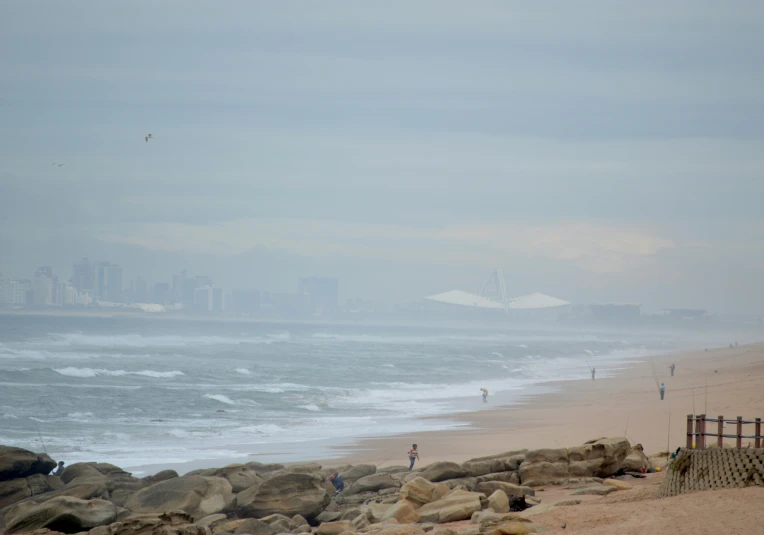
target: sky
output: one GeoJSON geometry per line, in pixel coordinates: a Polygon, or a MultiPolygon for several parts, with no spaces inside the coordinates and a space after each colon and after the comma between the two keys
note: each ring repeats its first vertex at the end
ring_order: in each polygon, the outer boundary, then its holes
{"type": "Polygon", "coordinates": [[[764,3],[758,1],[475,1],[362,2],[352,1],[8,1],[0,1],[0,273],[13,278],[29,277],[38,266],[49,264],[65,279],[79,256],[121,263],[127,276],[167,282],[179,270],[210,275],[221,287],[296,291],[298,277],[314,275],[339,277],[342,297],[402,302],[456,288],[476,292],[494,268],[502,268],[510,296],[540,291],[575,302],[637,302],[649,310],[670,307],[764,314],[764,3]]]}

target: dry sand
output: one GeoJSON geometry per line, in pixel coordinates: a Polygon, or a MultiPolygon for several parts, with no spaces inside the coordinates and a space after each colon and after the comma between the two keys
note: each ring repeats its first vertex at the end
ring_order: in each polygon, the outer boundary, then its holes
{"type": "MultiPolygon", "coordinates": [[[[764,342],[742,346],[659,356],[652,359],[660,380],[666,384],[666,398],[661,402],[649,362],[640,363],[613,378],[549,383],[559,391],[530,398],[527,404],[461,414],[457,417],[471,424],[470,428],[370,439],[341,450],[350,452],[345,457],[324,463],[333,465],[364,462],[385,466],[393,464],[408,464],[405,453],[415,441],[419,446],[422,465],[439,460],[462,462],[472,458],[523,448],[562,447],[577,445],[596,437],[626,435],[633,444],[641,443],[648,454],[675,449],[686,443],[686,416],[692,413],[751,419],[764,416],[764,342]],[[671,377],[668,367],[672,362],[676,364],[675,376],[671,377]]],[[[743,433],[754,434],[751,425],[743,433]]],[[[734,433],[732,425],[728,423],[727,432],[734,433]]]]}

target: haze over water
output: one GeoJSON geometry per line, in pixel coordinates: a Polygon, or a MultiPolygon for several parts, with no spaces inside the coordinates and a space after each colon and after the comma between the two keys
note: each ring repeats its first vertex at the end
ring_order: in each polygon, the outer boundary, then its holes
{"type": "Polygon", "coordinates": [[[572,331],[559,326],[500,328],[474,330],[449,328],[242,323],[122,319],[5,317],[0,330],[0,443],[41,450],[37,427],[50,454],[69,463],[80,461],[110,462],[125,467],[188,462],[194,460],[229,460],[254,455],[256,460],[302,460],[329,456],[326,446],[346,444],[360,437],[407,433],[465,425],[448,417],[458,412],[483,409],[516,401],[545,381],[588,378],[590,363],[602,378],[644,356],[687,346],[691,342],[668,335],[639,335],[600,331],[572,331]],[[489,404],[481,404],[479,388],[489,388],[489,404]]]}

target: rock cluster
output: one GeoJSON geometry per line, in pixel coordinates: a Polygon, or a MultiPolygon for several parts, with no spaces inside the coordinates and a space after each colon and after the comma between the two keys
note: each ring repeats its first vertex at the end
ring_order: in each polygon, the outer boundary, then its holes
{"type": "Polygon", "coordinates": [[[198,470],[181,476],[170,470],[139,479],[110,463],[79,463],[68,466],[60,477],[47,475],[57,464],[48,456],[0,445],[0,531],[9,535],[28,533],[47,535],[58,532],[97,535],[246,535],[273,535],[311,533],[318,535],[422,535],[433,530],[439,535],[453,535],[453,530],[434,526],[467,519],[478,525],[472,535],[508,535],[535,532],[536,524],[511,512],[539,506],[533,486],[559,484],[580,488],[580,494],[606,494],[624,486],[619,483],[600,479],[614,474],[636,454],[625,438],[602,438],[574,448],[511,451],[462,463],[437,462],[410,473],[405,465],[382,468],[367,464],[329,468],[313,463],[289,466],[257,463],[237,464],[215,469],[198,470]],[[345,491],[337,498],[332,498],[334,490],[325,477],[335,470],[341,473],[346,483],[345,491]]]}

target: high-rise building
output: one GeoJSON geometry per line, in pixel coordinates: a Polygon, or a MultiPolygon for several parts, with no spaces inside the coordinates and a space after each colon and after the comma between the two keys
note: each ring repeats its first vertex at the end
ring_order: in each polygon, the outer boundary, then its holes
{"type": "Polygon", "coordinates": [[[332,310],[338,308],[338,280],[333,278],[309,277],[300,280],[298,293],[307,297],[309,306],[315,310],[332,310]]]}
{"type": "Polygon", "coordinates": [[[185,287],[185,281],[187,277],[187,273],[184,269],[180,274],[173,275],[172,288],[172,299],[174,303],[178,304],[183,302],[185,287]]]}
{"type": "Polygon", "coordinates": [[[103,301],[119,303],[123,301],[122,276],[122,268],[118,265],[107,262],[100,262],[97,267],[96,296],[103,301]]]}
{"type": "Polygon", "coordinates": [[[32,300],[30,297],[32,293],[31,284],[29,280],[9,280],[6,290],[6,300],[8,305],[23,306],[31,304],[32,300]]]}
{"type": "Polygon", "coordinates": [[[166,283],[155,283],[153,287],[152,294],[152,302],[155,303],[164,305],[168,304],[171,298],[170,285],[166,283]]]}
{"type": "Polygon", "coordinates": [[[49,306],[54,304],[54,288],[52,267],[48,266],[43,266],[36,271],[33,281],[33,304],[37,306],[49,306]]]}
{"type": "Polygon", "coordinates": [[[188,278],[183,280],[183,288],[181,302],[185,309],[193,309],[196,301],[195,293],[197,289],[197,281],[194,279],[190,279],[188,278]]]}
{"type": "Polygon", "coordinates": [[[248,315],[255,315],[259,313],[260,309],[260,292],[256,290],[233,290],[231,297],[231,308],[234,313],[248,315]]]}
{"type": "Polygon", "coordinates": [[[60,306],[72,306],[77,304],[77,291],[69,281],[61,281],[56,284],[54,302],[60,306]]]}
{"type": "Polygon", "coordinates": [[[80,261],[73,264],[71,281],[73,286],[80,292],[87,291],[91,291],[95,289],[95,272],[93,263],[87,258],[83,257],[80,261]]]}
{"type": "Polygon", "coordinates": [[[132,301],[138,303],[143,303],[148,301],[148,284],[146,280],[142,277],[137,277],[132,284],[132,301]]]}
{"type": "Polygon", "coordinates": [[[223,290],[222,288],[212,287],[212,298],[211,311],[218,313],[222,313],[225,309],[225,303],[223,290]]]}
{"type": "Polygon", "coordinates": [[[200,288],[196,288],[194,292],[195,299],[194,300],[193,310],[200,313],[205,313],[212,310],[213,300],[213,291],[212,287],[207,286],[200,288]]]}

